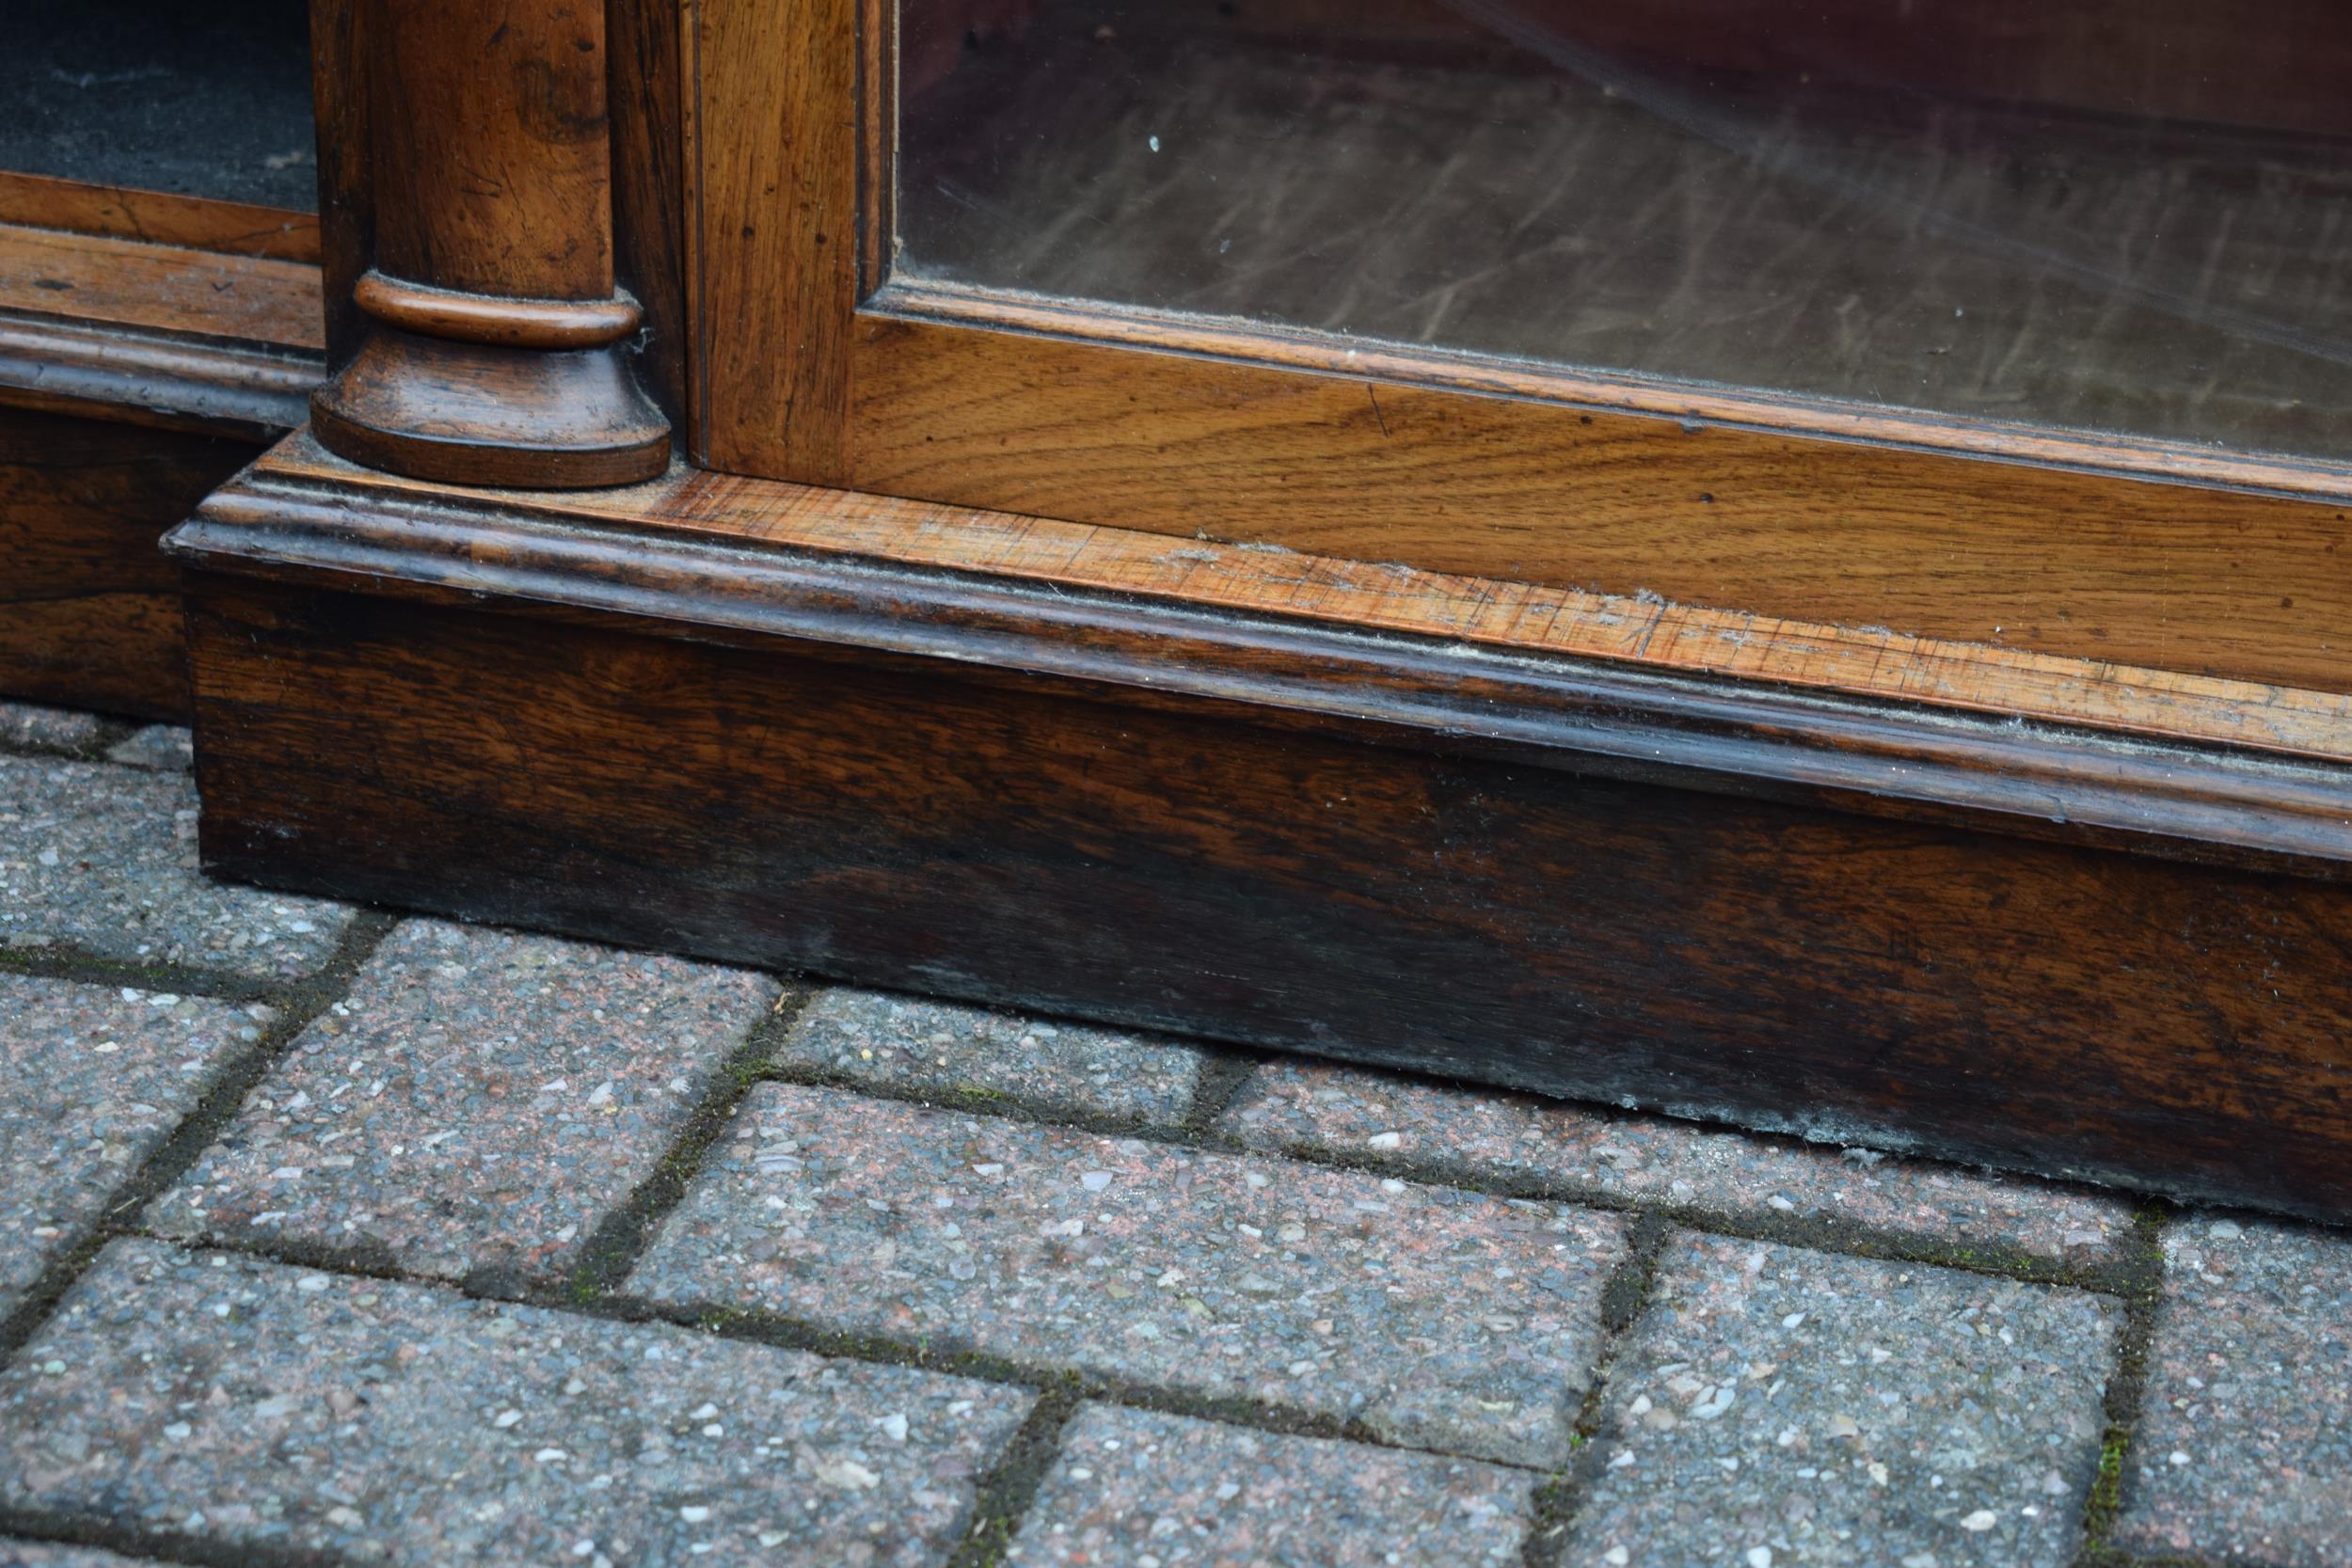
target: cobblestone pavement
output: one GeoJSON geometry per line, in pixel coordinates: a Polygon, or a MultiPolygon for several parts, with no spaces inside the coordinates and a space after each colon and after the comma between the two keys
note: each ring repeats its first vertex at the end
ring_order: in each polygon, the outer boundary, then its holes
{"type": "Polygon", "coordinates": [[[216,885],[193,869],[184,735],[0,703],[0,1564],[753,1564],[1195,1568],[1236,1564],[2010,1568],[2352,1564],[2352,1236],[2242,1214],[2186,1212],[2091,1190],[727,968],[216,885]]]}

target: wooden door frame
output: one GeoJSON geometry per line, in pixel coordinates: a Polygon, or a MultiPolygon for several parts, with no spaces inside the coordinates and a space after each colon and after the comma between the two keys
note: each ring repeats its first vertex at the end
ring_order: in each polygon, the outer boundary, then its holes
{"type": "Polygon", "coordinates": [[[688,0],[677,47],[685,446],[692,463],[728,472],[1448,572],[2328,690],[2352,690],[2352,466],[1565,370],[1150,310],[890,278],[896,0],[688,0]]]}

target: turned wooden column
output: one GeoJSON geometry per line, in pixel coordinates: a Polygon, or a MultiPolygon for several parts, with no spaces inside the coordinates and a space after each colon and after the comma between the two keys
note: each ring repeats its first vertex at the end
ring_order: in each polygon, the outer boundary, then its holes
{"type": "Polygon", "coordinates": [[[661,473],[670,459],[669,423],[634,380],[623,345],[637,332],[643,312],[615,281],[603,0],[352,0],[355,47],[321,53],[322,183],[333,185],[339,156],[350,180],[363,181],[371,230],[348,266],[354,351],[312,398],[313,430],[324,444],[346,459],[419,478],[468,484],[564,488],[628,483],[661,473]]]}

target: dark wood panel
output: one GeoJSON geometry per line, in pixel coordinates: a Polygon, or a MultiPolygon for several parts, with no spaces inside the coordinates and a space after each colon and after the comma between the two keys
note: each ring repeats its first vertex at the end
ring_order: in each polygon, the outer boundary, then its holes
{"type": "Polygon", "coordinates": [[[171,545],[189,564],[206,858],[230,877],[1572,1094],[2315,1214],[2352,1213],[2352,769],[2227,749],[2155,743],[1502,650],[981,572],[603,526],[516,502],[286,478],[268,465],[212,499],[171,545]]]}
{"type": "Polygon", "coordinates": [[[1695,1114],[2337,1216],[2352,1212],[2351,896],[2341,885],[2257,876],[1252,726],[1215,705],[1191,713],[956,678],[932,666],[824,661],[342,594],[270,589],[202,577],[193,600],[207,863],[229,876],[620,940],[1695,1114]]]}
{"type": "Polygon", "coordinates": [[[158,537],[256,454],[250,443],[0,407],[0,694],[145,717],[185,721],[186,700],[178,569],[157,549],[158,537]]]}

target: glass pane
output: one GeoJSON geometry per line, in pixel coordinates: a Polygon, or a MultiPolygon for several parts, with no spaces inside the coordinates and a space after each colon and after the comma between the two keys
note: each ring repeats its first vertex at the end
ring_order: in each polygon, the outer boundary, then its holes
{"type": "Polygon", "coordinates": [[[899,274],[1263,321],[1558,363],[2236,447],[2352,458],[2352,12],[2323,0],[903,0],[899,274]]]}
{"type": "Polygon", "coordinates": [[[0,169],[308,211],[317,207],[317,185],[305,0],[219,0],[199,6],[183,0],[0,0],[0,169]]]}

